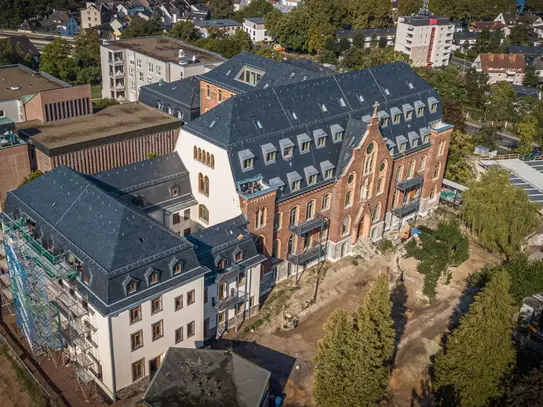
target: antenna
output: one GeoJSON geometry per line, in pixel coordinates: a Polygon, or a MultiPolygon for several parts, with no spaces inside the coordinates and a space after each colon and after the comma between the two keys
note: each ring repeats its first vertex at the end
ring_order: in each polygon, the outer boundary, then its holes
{"type": "Polygon", "coordinates": [[[430,15],[429,8],[429,0],[423,0],[423,5],[421,9],[419,10],[419,14],[422,15],[430,15]]]}

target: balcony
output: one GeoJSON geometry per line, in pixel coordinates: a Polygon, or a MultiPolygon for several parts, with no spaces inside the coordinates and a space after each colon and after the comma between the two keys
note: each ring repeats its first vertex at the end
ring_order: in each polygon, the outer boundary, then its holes
{"type": "Polygon", "coordinates": [[[396,216],[400,218],[402,218],[418,210],[420,202],[420,197],[415,200],[410,202],[403,206],[395,208],[392,209],[392,213],[396,216]]]}
{"type": "Polygon", "coordinates": [[[396,188],[401,191],[404,192],[412,188],[421,186],[423,183],[423,179],[420,175],[415,175],[415,176],[409,179],[402,181],[396,183],[396,188]]]}
{"type": "Polygon", "coordinates": [[[232,288],[230,295],[227,297],[223,299],[219,299],[219,300],[216,307],[221,311],[235,306],[240,303],[244,302],[248,298],[247,294],[241,293],[240,294],[238,290],[232,288]]]}
{"type": "Polygon", "coordinates": [[[119,70],[115,71],[110,71],[109,73],[110,77],[115,78],[124,78],[125,74],[123,70],[119,70]]]}
{"type": "Polygon", "coordinates": [[[233,265],[232,267],[228,268],[225,272],[221,273],[216,276],[215,281],[216,283],[220,283],[226,281],[231,281],[238,278],[237,277],[242,270],[240,269],[242,268],[238,265],[233,265]]]}
{"type": "Polygon", "coordinates": [[[120,65],[124,65],[124,59],[120,58],[116,58],[112,59],[109,59],[108,61],[110,65],[114,65],[115,66],[120,65]]]}
{"type": "Polygon", "coordinates": [[[295,225],[290,225],[289,230],[299,236],[310,232],[314,230],[319,229],[324,226],[322,222],[326,222],[326,218],[321,215],[322,214],[317,214],[316,216],[299,224],[295,225]]]}
{"type": "Polygon", "coordinates": [[[120,91],[124,91],[125,89],[125,88],[124,84],[119,84],[115,86],[115,90],[118,92],[120,91]]]}
{"type": "Polygon", "coordinates": [[[292,263],[296,264],[300,264],[313,261],[323,257],[326,255],[326,244],[321,245],[317,245],[306,249],[301,252],[302,253],[296,254],[287,254],[287,260],[292,263]]]}

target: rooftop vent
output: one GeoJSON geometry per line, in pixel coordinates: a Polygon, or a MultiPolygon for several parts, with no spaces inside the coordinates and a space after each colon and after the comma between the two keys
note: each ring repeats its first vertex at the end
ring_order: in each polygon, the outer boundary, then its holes
{"type": "Polygon", "coordinates": [[[21,89],[21,86],[12,86],[11,85],[10,90],[14,90],[13,91],[21,89]]]}

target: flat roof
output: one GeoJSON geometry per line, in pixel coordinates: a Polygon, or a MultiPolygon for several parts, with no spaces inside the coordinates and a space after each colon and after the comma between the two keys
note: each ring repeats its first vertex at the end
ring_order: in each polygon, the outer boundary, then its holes
{"type": "Polygon", "coordinates": [[[37,72],[21,65],[6,65],[0,67],[0,100],[8,100],[15,99],[27,95],[34,95],[43,91],[67,87],[68,85],[48,75],[41,72],[37,72]]]}
{"type": "Polygon", "coordinates": [[[50,150],[87,142],[106,139],[110,137],[150,128],[155,132],[165,131],[157,127],[168,124],[172,129],[179,125],[179,121],[165,113],[159,111],[138,102],[133,102],[108,107],[95,114],[77,117],[65,120],[54,121],[45,123],[38,120],[23,122],[16,125],[19,134],[30,137],[33,144],[46,150],[50,150]]]}
{"type": "Polygon", "coordinates": [[[147,37],[137,38],[108,42],[108,45],[102,45],[110,50],[118,50],[129,49],[134,51],[162,61],[178,63],[179,59],[178,50],[184,50],[187,57],[198,56],[199,60],[195,65],[204,64],[212,64],[222,62],[227,60],[220,55],[198,47],[193,46],[172,38],[163,36],[156,36],[152,37],[147,37]]]}

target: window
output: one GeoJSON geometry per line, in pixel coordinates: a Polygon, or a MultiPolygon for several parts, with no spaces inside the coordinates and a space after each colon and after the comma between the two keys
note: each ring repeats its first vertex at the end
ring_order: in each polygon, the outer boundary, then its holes
{"type": "Polygon", "coordinates": [[[309,176],[309,180],[308,184],[311,185],[315,184],[317,181],[317,174],[314,174],[309,176]]]}
{"type": "Polygon", "coordinates": [[[199,184],[198,182],[199,188],[199,192],[205,195],[205,196],[209,196],[209,178],[201,173],[200,172],[198,177],[199,181],[199,184]]]}
{"type": "Polygon", "coordinates": [[[152,324],[152,340],[154,341],[159,339],[163,337],[163,320],[161,320],[156,323],[152,324]]]}
{"type": "Polygon", "coordinates": [[[206,85],[206,98],[209,99],[211,98],[211,90],[209,85],[206,85]]]}
{"type": "Polygon", "coordinates": [[[195,145],[193,148],[193,158],[196,160],[198,160],[198,149],[195,145]]]}
{"type": "Polygon", "coordinates": [[[183,307],[183,295],[178,295],[174,300],[174,310],[177,311],[182,309],[183,307]]]}
{"type": "Polygon", "coordinates": [[[437,103],[432,103],[430,106],[430,111],[431,113],[435,113],[437,110],[437,103]]]}
{"type": "Polygon", "coordinates": [[[137,306],[137,307],[131,309],[130,312],[130,324],[132,324],[141,321],[141,306],[137,306]]]}
{"type": "Polygon", "coordinates": [[[335,133],[334,134],[334,142],[338,142],[342,140],[343,138],[344,131],[343,133],[343,131],[339,131],[335,133]]]}
{"type": "Polygon", "coordinates": [[[292,190],[295,191],[299,190],[301,187],[301,182],[300,180],[296,180],[292,182],[292,190]]]}
{"type": "Polygon", "coordinates": [[[139,81],[144,81],[144,74],[143,72],[139,72],[139,81]]]}
{"type": "Polygon", "coordinates": [[[132,380],[135,381],[143,377],[144,375],[144,359],[142,359],[133,363],[132,364],[132,380]]]}
{"type": "Polygon", "coordinates": [[[237,315],[243,312],[243,305],[245,304],[241,303],[238,303],[240,304],[236,304],[235,310],[235,314],[237,315]]]}
{"type": "Polygon", "coordinates": [[[285,159],[290,158],[293,156],[293,147],[286,147],[283,152],[283,155],[285,159]]]}
{"type": "Polygon", "coordinates": [[[428,143],[429,141],[429,134],[425,134],[423,138],[423,142],[425,143],[428,143]]]}
{"type": "Polygon", "coordinates": [[[255,243],[257,251],[260,254],[264,254],[265,240],[264,236],[258,236],[256,239],[255,243]]]}
{"type": "Polygon", "coordinates": [[[256,211],[256,229],[261,228],[266,226],[266,222],[267,208],[263,208],[256,211]]]}
{"type": "Polygon", "coordinates": [[[401,114],[397,113],[399,114],[395,114],[393,119],[393,123],[396,124],[400,123],[401,118],[401,114]]]}
{"type": "Polygon", "coordinates": [[[293,109],[289,109],[288,112],[290,116],[293,120],[297,120],[298,118],[297,114],[296,113],[293,109]]]}
{"type": "Polygon", "coordinates": [[[137,282],[134,280],[132,280],[128,285],[128,293],[130,294],[136,291],[137,287],[137,282]]]}
{"type": "Polygon", "coordinates": [[[261,80],[265,73],[266,72],[250,68],[248,67],[244,67],[237,76],[236,79],[237,80],[247,83],[253,86],[254,86],[261,80]]]}
{"type": "Polygon", "coordinates": [[[363,96],[359,93],[355,93],[356,96],[359,101],[359,102],[363,103],[365,101],[363,96]]]}
{"type": "Polygon", "coordinates": [[[445,146],[445,140],[441,140],[439,144],[438,156],[440,156],[444,154],[445,146]]]}
{"type": "Polygon", "coordinates": [[[195,322],[193,321],[188,324],[187,325],[187,338],[189,338],[195,335],[195,322]]]}
{"type": "Polygon", "coordinates": [[[140,68],[142,67],[142,61],[141,59],[137,59],[137,67],[140,68]]]}
{"type": "Polygon", "coordinates": [[[413,113],[412,111],[408,111],[406,114],[406,120],[408,121],[412,119],[412,115],[413,113]]]}
{"type": "Polygon", "coordinates": [[[219,89],[217,95],[217,99],[219,103],[222,102],[222,91],[223,90],[219,89]]]}
{"type": "Polygon", "coordinates": [[[275,151],[267,153],[266,158],[266,162],[268,163],[272,163],[276,161],[276,152],[275,151]]]}
{"type": "Polygon", "coordinates": [[[157,297],[151,301],[151,313],[152,315],[162,311],[162,297],[157,297]]]}
{"type": "Polygon", "coordinates": [[[380,165],[379,170],[382,174],[385,170],[387,165],[385,161],[383,161],[380,165]]]}
{"type": "Polygon", "coordinates": [[[191,305],[195,303],[195,290],[193,289],[187,293],[187,306],[191,305]]]}
{"type": "Polygon", "coordinates": [[[272,249],[272,256],[277,257],[275,258],[279,257],[281,246],[281,241],[278,239],[277,238],[274,242],[272,249]]]}
{"type": "Polygon", "coordinates": [[[347,107],[347,105],[343,97],[339,97],[341,98],[338,98],[338,101],[341,107],[343,108],[347,107]]]}
{"type": "Polygon", "coordinates": [[[152,73],[153,71],[154,66],[153,65],[151,62],[148,62],[148,71],[152,73]]]}
{"type": "Polygon", "coordinates": [[[383,193],[384,182],[384,178],[382,177],[380,177],[377,182],[377,192],[375,193],[379,194],[383,193]]]}
{"type": "Polygon", "coordinates": [[[280,230],[282,225],[282,214],[281,212],[277,212],[274,216],[274,229],[276,230],[280,230]]]}
{"type": "Polygon", "coordinates": [[[171,196],[174,197],[178,196],[179,194],[179,187],[178,187],[174,185],[173,187],[172,185],[170,192],[171,192],[171,196]]]}
{"type": "Polygon", "coordinates": [[[156,73],[157,75],[161,75],[162,73],[162,67],[158,65],[156,67],[156,73]]]}
{"type": "Polygon", "coordinates": [[[324,147],[326,144],[326,137],[319,137],[317,143],[317,147],[324,147]]]}
{"type": "Polygon", "coordinates": [[[182,327],[175,329],[175,344],[177,344],[183,341],[183,327],[182,327]]]}
{"type": "Polygon", "coordinates": [[[199,219],[205,223],[208,223],[209,221],[209,212],[206,206],[204,205],[199,205],[199,209],[198,216],[199,214],[199,219]]]}
{"type": "Polygon", "coordinates": [[[323,196],[322,201],[322,211],[328,210],[330,207],[330,194],[327,194],[323,196]]]}
{"type": "Polygon", "coordinates": [[[318,102],[321,112],[326,113],[324,112],[328,112],[326,105],[322,102],[318,102]]]}
{"type": "Polygon", "coordinates": [[[149,76],[147,78],[147,84],[151,84],[152,82],[152,78],[153,77],[149,76]]]}
{"type": "Polygon", "coordinates": [[[153,272],[150,276],[149,281],[150,285],[154,284],[158,282],[158,274],[157,272],[153,272]]]}
{"type": "Polygon", "coordinates": [[[306,219],[309,220],[313,218],[315,214],[315,202],[316,201],[312,200],[308,202],[306,208],[306,219]]]}
{"type": "Polygon", "coordinates": [[[434,180],[438,178],[440,173],[441,164],[439,161],[438,163],[435,167],[433,177],[434,180]]]}
{"type": "Polygon", "coordinates": [[[239,273],[238,282],[237,284],[239,288],[239,286],[243,286],[245,283],[245,272],[241,272],[239,273]]]}
{"type": "Polygon", "coordinates": [[[419,165],[419,171],[423,171],[425,169],[426,163],[426,156],[424,156],[420,158],[419,165]]]}
{"type": "Polygon", "coordinates": [[[417,116],[419,116],[419,117],[423,115],[424,113],[424,107],[419,107],[417,110],[417,116]]]}
{"type": "Polygon", "coordinates": [[[349,233],[350,225],[350,217],[348,216],[346,216],[343,221],[342,226],[342,235],[345,235],[349,233]]]}
{"type": "Polygon", "coordinates": [[[381,122],[381,126],[384,127],[388,126],[388,122],[389,118],[388,117],[384,117],[386,118],[383,118],[381,122]]]}
{"type": "Polygon", "coordinates": [[[403,166],[401,166],[397,169],[396,174],[396,182],[400,182],[402,181],[403,171],[403,166]]]}
{"type": "Polygon", "coordinates": [[[224,324],[226,319],[225,315],[225,311],[223,311],[219,313],[219,324],[224,324]]]}
{"type": "Polygon", "coordinates": [[[141,330],[132,334],[131,335],[131,350],[134,351],[142,347],[143,347],[143,331],[141,330]]]}
{"type": "Polygon", "coordinates": [[[305,152],[309,151],[310,147],[310,142],[308,141],[303,143],[302,142],[302,147],[301,151],[304,152],[305,152]]]}
{"type": "Polygon", "coordinates": [[[130,77],[134,77],[134,68],[130,67],[129,68],[129,75],[130,77]]]}
{"type": "Polygon", "coordinates": [[[89,274],[83,274],[83,280],[84,284],[88,285],[90,281],[90,277],[89,274]]]}
{"type": "Polygon", "coordinates": [[[375,207],[373,212],[372,221],[373,222],[374,222],[378,221],[380,217],[381,208],[381,204],[382,203],[378,202],[375,207]]]}
{"type": "Polygon", "coordinates": [[[258,118],[254,118],[252,119],[256,129],[262,129],[263,127],[259,119],[258,118]]]}
{"type": "Polygon", "coordinates": [[[181,268],[181,264],[182,263],[178,262],[174,265],[173,272],[174,270],[174,274],[176,274],[180,272],[181,272],[182,266],[181,268]]]}
{"type": "Polygon", "coordinates": [[[414,160],[410,162],[408,169],[407,179],[411,179],[413,177],[415,169],[415,162],[414,160]]]}
{"type": "Polygon", "coordinates": [[[295,235],[292,233],[289,237],[287,245],[287,252],[290,254],[295,254],[296,247],[295,240],[295,235]]]}
{"type": "Polygon", "coordinates": [[[243,159],[243,169],[245,170],[252,169],[253,167],[253,158],[243,159]]]}
{"type": "Polygon", "coordinates": [[[291,209],[289,213],[289,225],[295,225],[297,224],[298,212],[298,208],[297,206],[292,208],[291,209]]]}
{"type": "Polygon", "coordinates": [[[333,177],[333,169],[327,169],[325,172],[325,179],[328,179],[333,177]]]}
{"type": "Polygon", "coordinates": [[[345,197],[345,202],[344,206],[347,207],[351,206],[351,191],[347,191],[345,197]]]}
{"type": "Polygon", "coordinates": [[[400,152],[405,152],[406,150],[407,143],[401,143],[400,146],[400,152]]]}

